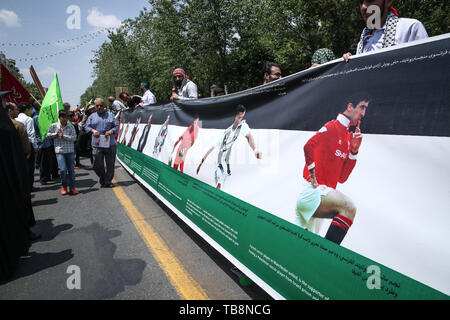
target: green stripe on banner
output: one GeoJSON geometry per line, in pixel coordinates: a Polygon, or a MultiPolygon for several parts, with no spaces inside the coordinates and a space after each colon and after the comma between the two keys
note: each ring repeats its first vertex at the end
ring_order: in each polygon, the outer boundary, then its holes
{"type": "Polygon", "coordinates": [[[118,157],[126,166],[158,192],[158,196],[163,197],[173,205],[176,209],[267,284],[286,299],[318,299],[323,300],[336,299],[391,300],[429,299],[448,299],[447,295],[365,257],[316,235],[230,195],[172,168],[161,162],[122,144],[118,144],[118,157]]]}

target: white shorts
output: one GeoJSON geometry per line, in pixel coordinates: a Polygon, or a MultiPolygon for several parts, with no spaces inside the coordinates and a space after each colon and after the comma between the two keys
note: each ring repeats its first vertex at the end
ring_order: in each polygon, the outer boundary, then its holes
{"type": "Polygon", "coordinates": [[[297,200],[296,210],[297,214],[300,218],[302,225],[307,225],[312,217],[319,206],[321,202],[321,196],[326,196],[333,189],[325,185],[320,185],[315,189],[310,182],[304,180],[302,186],[302,190],[297,200]]]}

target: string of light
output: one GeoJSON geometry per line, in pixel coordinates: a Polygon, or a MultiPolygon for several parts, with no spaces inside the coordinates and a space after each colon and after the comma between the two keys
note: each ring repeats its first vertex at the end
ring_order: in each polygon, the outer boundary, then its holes
{"type": "Polygon", "coordinates": [[[31,57],[21,58],[16,59],[17,62],[28,62],[41,60],[61,55],[69,52],[79,48],[90,42],[92,40],[96,38],[97,37],[91,37],[86,40],[76,45],[57,52],[48,53],[44,55],[35,57],[31,57]]]}
{"type": "Polygon", "coordinates": [[[31,47],[42,46],[55,45],[59,45],[79,40],[81,40],[92,37],[96,37],[102,33],[106,32],[107,31],[112,31],[116,29],[117,28],[109,27],[108,28],[104,28],[84,35],[75,37],[70,39],[55,40],[42,42],[25,42],[21,43],[13,42],[4,42],[0,44],[0,46],[4,47],[8,46],[13,47],[11,46],[18,47],[31,47]]]}

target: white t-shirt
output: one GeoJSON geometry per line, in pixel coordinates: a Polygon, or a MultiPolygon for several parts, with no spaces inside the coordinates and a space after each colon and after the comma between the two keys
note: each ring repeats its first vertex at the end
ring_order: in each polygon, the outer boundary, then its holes
{"type": "MultiPolygon", "coordinates": [[[[410,42],[416,40],[428,38],[428,35],[425,28],[421,22],[415,19],[405,18],[399,18],[396,31],[395,40],[395,45],[410,42]]],[[[381,49],[383,44],[384,36],[385,24],[383,27],[375,31],[373,35],[367,37],[367,41],[363,49],[363,52],[368,52],[381,49]]]]}
{"type": "Polygon", "coordinates": [[[120,101],[119,100],[115,100],[112,105],[112,108],[116,111],[118,111],[126,109],[125,105],[120,101]]]}
{"type": "Polygon", "coordinates": [[[233,129],[233,125],[226,129],[223,135],[216,145],[216,148],[220,151],[226,151],[230,149],[235,141],[239,136],[240,135],[244,137],[245,137],[250,133],[250,129],[248,125],[245,120],[242,120],[240,124],[235,128],[237,129],[233,129]],[[236,130],[240,130],[237,134],[236,130]]]}
{"type": "Polygon", "coordinates": [[[198,90],[197,85],[193,82],[189,80],[188,80],[186,84],[182,89],[181,92],[178,92],[180,101],[181,100],[196,99],[198,98],[198,90]]]}
{"type": "Polygon", "coordinates": [[[38,148],[36,141],[36,136],[32,118],[28,116],[24,113],[20,113],[16,119],[18,121],[22,123],[26,129],[29,140],[32,144],[34,149],[38,148]]]}
{"type": "Polygon", "coordinates": [[[150,105],[152,104],[156,104],[156,98],[153,93],[149,90],[147,90],[144,94],[142,98],[143,107],[144,106],[150,105]]]}

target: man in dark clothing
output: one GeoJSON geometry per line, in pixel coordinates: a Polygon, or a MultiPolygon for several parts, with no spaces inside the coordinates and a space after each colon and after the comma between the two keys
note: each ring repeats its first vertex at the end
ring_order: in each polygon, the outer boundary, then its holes
{"type": "Polygon", "coordinates": [[[39,132],[40,132],[38,120],[40,111],[40,105],[37,103],[34,104],[35,113],[33,117],[33,122],[35,130],[36,135],[36,139],[38,146],[39,150],[37,154],[36,162],[39,167],[40,175],[40,183],[44,185],[55,182],[59,179],[59,172],[54,149],[53,142],[51,139],[45,138],[42,142],[39,132]]]}
{"type": "Polygon", "coordinates": [[[80,163],[80,151],[78,142],[79,140],[80,135],[80,131],[78,121],[75,117],[75,112],[71,112],[73,111],[69,112],[69,119],[71,123],[72,123],[75,129],[77,139],[74,144],[75,156],[75,169],[81,168],[85,166],[80,163]]]}
{"type": "Polygon", "coordinates": [[[118,131],[118,123],[112,113],[106,112],[105,107],[105,103],[103,99],[97,97],[95,104],[97,112],[91,115],[86,122],[85,131],[92,133],[92,141],[94,161],[93,167],[95,172],[100,177],[99,182],[102,187],[114,187],[112,180],[114,176],[114,167],[117,149],[116,142],[116,135],[118,131]],[[105,169],[105,161],[106,163],[106,172],[105,169]],[[99,143],[103,140],[103,144],[99,143]]]}
{"type": "MultiPolygon", "coordinates": [[[[22,149],[19,136],[4,108],[0,108],[0,155],[0,179],[3,183],[0,183],[0,282],[10,278],[15,270],[20,257],[26,253],[30,245],[30,240],[35,239],[29,228],[36,224],[31,203],[30,190],[30,186],[27,179],[25,154],[22,149]]],[[[0,95],[5,94],[1,91],[0,95]]]]}

